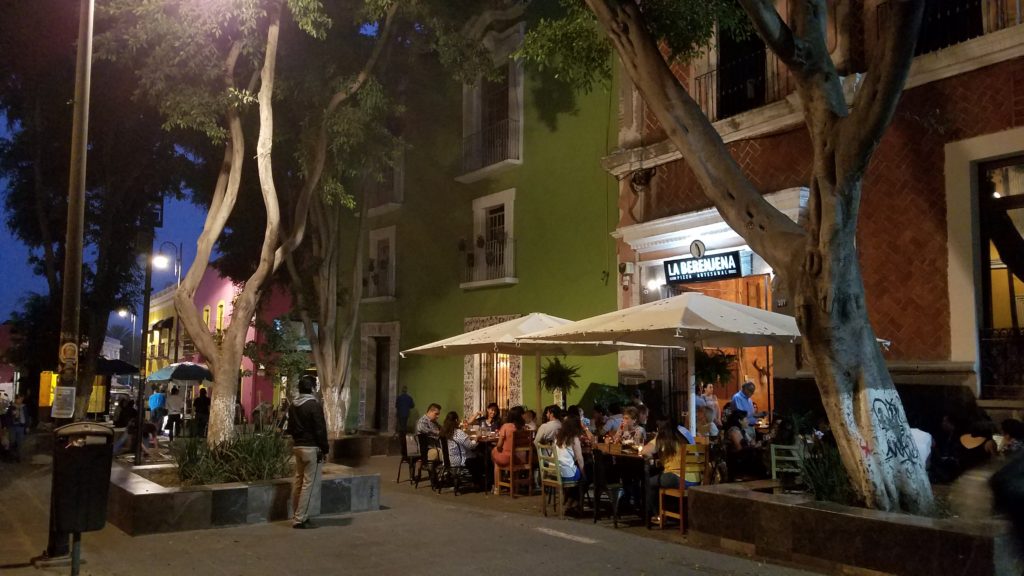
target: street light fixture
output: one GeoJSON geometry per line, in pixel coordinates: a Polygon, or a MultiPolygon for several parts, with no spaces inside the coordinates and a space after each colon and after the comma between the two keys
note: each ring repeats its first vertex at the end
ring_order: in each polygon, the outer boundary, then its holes
{"type": "Polygon", "coordinates": [[[153,256],[153,263],[154,267],[162,270],[167,268],[170,263],[170,259],[165,254],[159,253],[153,256]]]}

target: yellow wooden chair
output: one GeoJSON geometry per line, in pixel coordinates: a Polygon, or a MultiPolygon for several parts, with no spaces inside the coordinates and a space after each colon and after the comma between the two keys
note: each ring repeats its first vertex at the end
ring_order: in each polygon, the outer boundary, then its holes
{"type": "Polygon", "coordinates": [[[576,488],[579,495],[578,501],[582,503],[582,484],[577,481],[564,481],[561,476],[555,444],[545,444],[537,443],[535,445],[538,457],[542,497],[542,508],[544,516],[548,516],[548,505],[549,497],[553,497],[561,518],[565,518],[565,489],[570,488],[576,488]]]}
{"type": "Polygon", "coordinates": [[[514,499],[517,495],[517,487],[526,486],[528,490],[528,495],[533,496],[533,480],[532,476],[534,447],[533,446],[534,432],[525,430],[514,432],[513,441],[513,454],[507,466],[496,465],[495,486],[499,495],[502,488],[508,488],[510,494],[514,499]]]}
{"type": "Polygon", "coordinates": [[[707,469],[709,446],[705,444],[687,444],[685,448],[684,459],[682,465],[680,484],[679,488],[661,488],[658,495],[659,517],[656,523],[664,530],[666,517],[679,520],[679,529],[681,534],[685,532],[686,480],[704,482],[707,478],[707,469]],[[676,509],[665,508],[665,497],[676,499],[678,505],[676,509]]]}

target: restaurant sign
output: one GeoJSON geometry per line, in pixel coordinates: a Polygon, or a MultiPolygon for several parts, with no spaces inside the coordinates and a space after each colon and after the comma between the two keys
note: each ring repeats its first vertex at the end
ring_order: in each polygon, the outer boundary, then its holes
{"type": "Polygon", "coordinates": [[[667,284],[679,284],[733,278],[742,276],[740,252],[735,251],[696,258],[690,258],[664,261],[665,276],[667,284]]]}

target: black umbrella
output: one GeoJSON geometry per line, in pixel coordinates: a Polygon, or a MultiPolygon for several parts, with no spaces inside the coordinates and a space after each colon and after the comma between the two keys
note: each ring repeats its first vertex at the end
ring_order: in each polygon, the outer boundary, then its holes
{"type": "Polygon", "coordinates": [[[97,375],[116,375],[139,374],[139,368],[129,363],[119,359],[109,359],[102,357],[98,357],[95,373],[97,375]]]}
{"type": "Polygon", "coordinates": [[[166,366],[149,375],[146,379],[150,382],[162,382],[174,380],[194,380],[192,381],[212,380],[213,376],[209,369],[202,365],[189,362],[182,362],[166,366]]]}

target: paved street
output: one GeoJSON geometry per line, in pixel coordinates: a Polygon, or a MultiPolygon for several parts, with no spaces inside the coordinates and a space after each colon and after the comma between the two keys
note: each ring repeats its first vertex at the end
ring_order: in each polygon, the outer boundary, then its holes
{"type": "MultiPolygon", "coordinates": [[[[296,531],[284,523],[131,538],[109,524],[102,532],[83,534],[84,575],[172,574],[233,575],[264,574],[375,574],[517,575],[542,569],[544,573],[593,574],[793,575],[810,573],[691,548],[672,541],[671,531],[660,533],[639,528],[614,530],[610,524],[542,517],[535,509],[540,498],[513,500],[507,497],[434,495],[428,488],[415,489],[394,483],[395,458],[374,458],[368,468],[382,471],[382,512],[318,518],[316,530],[296,531]]],[[[0,543],[0,572],[17,576],[50,573],[22,565],[45,547],[49,478],[49,456],[37,455],[20,465],[0,464],[0,524],[4,526],[0,543]]],[[[67,567],[51,573],[68,574],[67,567]]]]}

